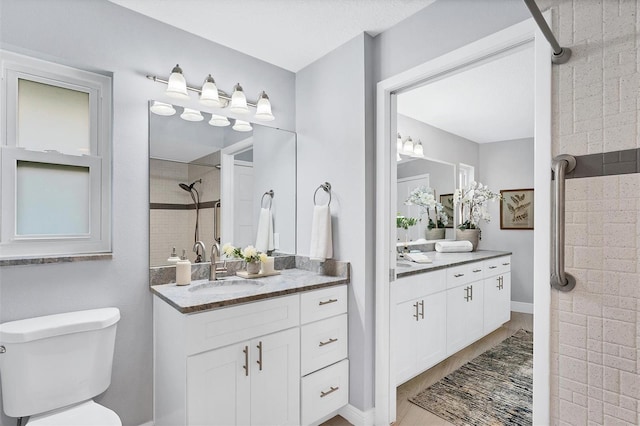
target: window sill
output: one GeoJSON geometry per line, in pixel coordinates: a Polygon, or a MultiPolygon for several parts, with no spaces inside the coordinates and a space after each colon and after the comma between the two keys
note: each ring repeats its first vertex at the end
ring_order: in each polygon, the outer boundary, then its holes
{"type": "Polygon", "coordinates": [[[84,261],[105,260],[111,260],[113,256],[112,253],[96,253],[92,254],[58,256],[48,257],[13,258],[7,259],[0,259],[0,267],[10,266],[33,265],[47,264],[64,263],[84,261]]]}

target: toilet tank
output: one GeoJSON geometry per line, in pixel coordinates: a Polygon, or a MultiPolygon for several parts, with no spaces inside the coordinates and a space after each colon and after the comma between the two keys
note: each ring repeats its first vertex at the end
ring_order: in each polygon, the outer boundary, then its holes
{"type": "Polygon", "coordinates": [[[116,329],[120,314],[118,308],[103,308],[38,317],[0,324],[0,344],[4,349],[4,353],[0,353],[0,379],[4,412],[10,417],[23,417],[45,412],[90,399],[105,391],[110,386],[116,329]]]}

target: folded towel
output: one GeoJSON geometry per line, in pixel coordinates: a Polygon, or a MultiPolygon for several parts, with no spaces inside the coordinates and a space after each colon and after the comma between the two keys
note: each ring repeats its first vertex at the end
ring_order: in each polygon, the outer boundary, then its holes
{"type": "Polygon", "coordinates": [[[274,250],[273,220],[271,210],[267,208],[261,208],[257,231],[255,248],[259,251],[264,252],[274,250]]]}
{"type": "Polygon", "coordinates": [[[310,258],[313,260],[318,260],[322,262],[333,257],[332,245],[331,215],[329,205],[322,205],[320,206],[314,206],[312,221],[310,252],[310,258]]]}
{"type": "Polygon", "coordinates": [[[456,252],[468,252],[472,251],[473,247],[471,242],[466,240],[459,240],[457,241],[443,241],[435,243],[435,250],[438,252],[449,252],[447,253],[456,252]]]}

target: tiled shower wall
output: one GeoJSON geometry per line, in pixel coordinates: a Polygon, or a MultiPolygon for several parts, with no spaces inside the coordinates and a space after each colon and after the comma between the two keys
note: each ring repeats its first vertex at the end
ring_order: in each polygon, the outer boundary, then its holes
{"type": "MultiPolygon", "coordinates": [[[[551,423],[561,425],[640,424],[640,215],[640,174],[571,179],[567,181],[566,252],[567,270],[577,278],[576,288],[567,294],[552,290],[551,325],[551,423]]],[[[574,54],[568,63],[553,68],[553,154],[583,155],[639,148],[640,63],[638,53],[640,0],[538,0],[538,7],[553,9],[553,29],[561,45],[570,47],[574,54]]]]}

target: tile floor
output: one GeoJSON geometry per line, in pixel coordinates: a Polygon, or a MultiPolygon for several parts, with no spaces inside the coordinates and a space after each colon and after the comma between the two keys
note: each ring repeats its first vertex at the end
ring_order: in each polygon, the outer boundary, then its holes
{"type": "MultiPolygon", "coordinates": [[[[421,408],[409,402],[408,398],[438,381],[467,362],[509,337],[521,328],[529,331],[533,331],[533,315],[527,314],[512,312],[511,320],[492,333],[441,362],[435,366],[418,376],[399,386],[397,390],[397,416],[395,426],[452,426],[452,424],[421,408]]],[[[346,426],[351,424],[339,415],[322,424],[325,426],[346,426]]]]}

